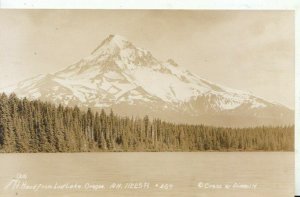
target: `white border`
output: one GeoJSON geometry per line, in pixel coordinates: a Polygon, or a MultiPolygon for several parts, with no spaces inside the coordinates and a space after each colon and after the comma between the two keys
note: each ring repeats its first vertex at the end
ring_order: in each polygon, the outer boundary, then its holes
{"type": "Polygon", "coordinates": [[[49,9],[237,9],[266,9],[270,10],[271,9],[275,10],[282,9],[294,9],[297,0],[293,1],[289,0],[0,0],[0,7],[5,8],[17,8],[42,9],[40,8],[49,9]]]}
{"type": "Polygon", "coordinates": [[[296,195],[300,195],[300,124],[300,73],[300,42],[300,2],[298,2],[298,3],[295,7],[295,193],[296,195]]]}
{"type": "Polygon", "coordinates": [[[295,65],[295,110],[295,178],[295,186],[296,194],[300,196],[300,127],[299,123],[300,117],[300,69],[299,67],[300,59],[300,1],[298,0],[223,0],[0,0],[0,8],[37,9],[188,9],[192,10],[196,9],[209,10],[254,10],[295,10],[295,65]]]}

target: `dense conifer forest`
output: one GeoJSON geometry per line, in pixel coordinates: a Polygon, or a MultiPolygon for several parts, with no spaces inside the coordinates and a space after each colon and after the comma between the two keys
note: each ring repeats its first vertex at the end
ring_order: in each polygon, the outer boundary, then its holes
{"type": "Polygon", "coordinates": [[[75,152],[98,151],[294,151],[294,126],[270,127],[236,128],[224,128],[199,125],[192,125],[168,123],[159,119],[150,120],[148,116],[141,118],[125,117],[121,117],[115,114],[111,110],[108,114],[103,110],[100,112],[94,112],[89,109],[86,111],[82,111],[77,107],[65,107],[61,105],[57,106],[50,103],[44,102],[37,100],[31,101],[25,98],[19,99],[14,93],[8,96],[4,94],[0,94],[0,152],[75,152]]]}

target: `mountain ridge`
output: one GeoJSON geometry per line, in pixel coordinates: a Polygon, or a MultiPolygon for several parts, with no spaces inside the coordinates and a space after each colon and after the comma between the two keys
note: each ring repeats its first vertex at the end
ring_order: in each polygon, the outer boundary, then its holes
{"type": "Polygon", "coordinates": [[[66,105],[77,105],[81,107],[97,109],[104,108],[111,108],[123,115],[147,115],[177,122],[215,125],[220,126],[247,126],[269,124],[293,124],[293,111],[280,104],[276,104],[242,91],[224,87],[203,79],[178,65],[174,60],[160,61],[153,56],[150,51],[137,47],[122,36],[116,35],[110,35],[92,51],[90,55],[81,59],[76,63],[53,74],[40,75],[20,82],[9,90],[1,90],[5,92],[15,92],[18,96],[44,100],[66,105]]]}

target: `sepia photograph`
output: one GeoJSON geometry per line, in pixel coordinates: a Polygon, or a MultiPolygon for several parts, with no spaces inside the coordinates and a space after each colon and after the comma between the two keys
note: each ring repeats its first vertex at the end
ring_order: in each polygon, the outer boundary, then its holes
{"type": "Polygon", "coordinates": [[[295,13],[291,10],[106,10],[102,9],[84,10],[56,9],[0,9],[0,196],[8,197],[13,196],[27,197],[44,196],[129,196],[173,196],[214,197],[218,196],[273,197],[294,196],[295,185],[295,13]]]}

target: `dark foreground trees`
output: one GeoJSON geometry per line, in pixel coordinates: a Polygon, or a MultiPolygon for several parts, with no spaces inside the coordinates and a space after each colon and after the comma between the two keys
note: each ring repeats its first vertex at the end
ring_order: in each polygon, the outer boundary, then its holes
{"type": "Polygon", "coordinates": [[[104,111],[94,113],[90,109],[85,112],[81,111],[78,107],[70,107],[56,106],[49,103],[36,100],[32,101],[17,98],[15,94],[8,95],[0,94],[0,152],[70,152],[93,151],[256,151],[260,150],[265,151],[292,151],[294,147],[294,126],[276,127],[233,128],[222,128],[199,125],[195,125],[175,124],[162,121],[158,119],[150,120],[147,116],[143,118],[134,118],[122,117],[115,115],[112,111],[108,114],[104,111]]]}

